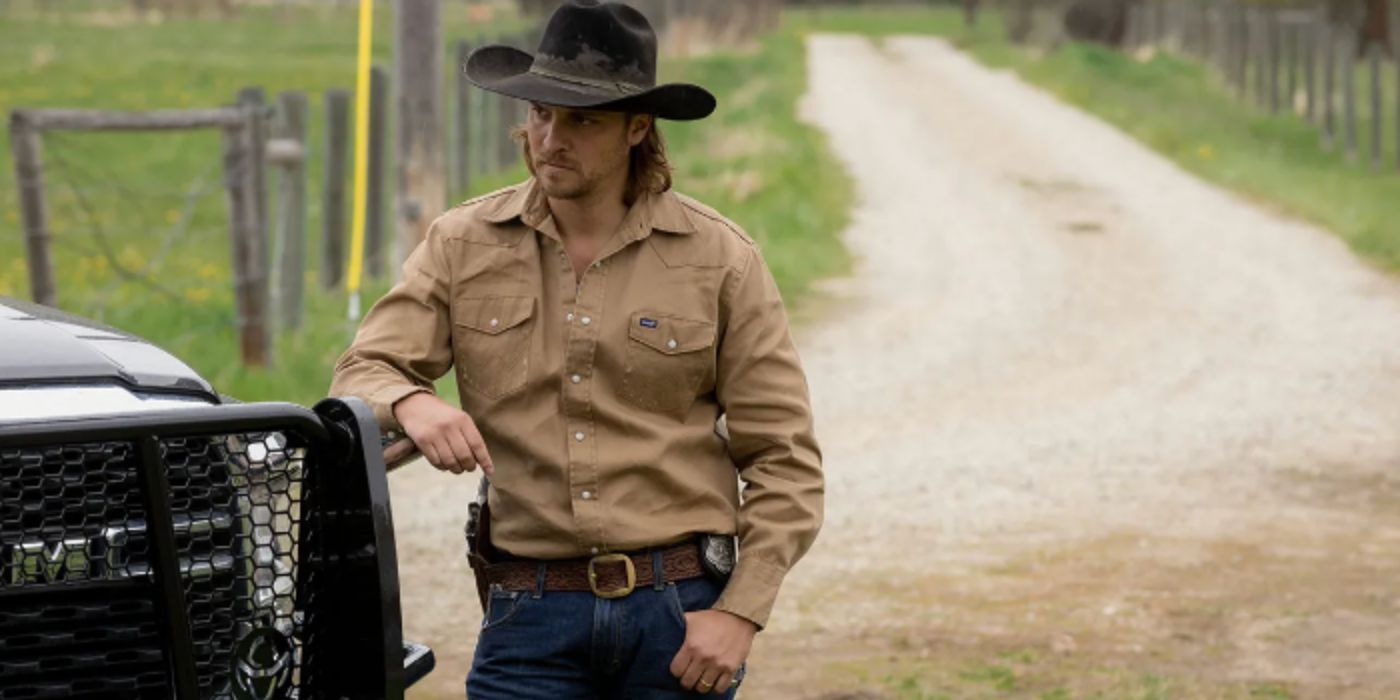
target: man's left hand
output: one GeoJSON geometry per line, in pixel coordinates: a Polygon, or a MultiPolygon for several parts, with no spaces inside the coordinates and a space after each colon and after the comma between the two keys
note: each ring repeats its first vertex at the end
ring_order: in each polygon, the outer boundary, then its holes
{"type": "Polygon", "coordinates": [[[683,688],[704,693],[724,694],[729,691],[734,675],[747,658],[758,628],[753,622],[727,612],[714,610],[685,613],[686,629],[685,641],[670,667],[671,673],[679,679],[683,688]]]}

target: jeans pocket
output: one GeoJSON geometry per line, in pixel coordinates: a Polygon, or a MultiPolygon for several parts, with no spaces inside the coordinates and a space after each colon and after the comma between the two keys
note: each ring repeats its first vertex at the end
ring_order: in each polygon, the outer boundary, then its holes
{"type": "Polygon", "coordinates": [[[483,618],[481,631],[484,633],[501,625],[513,618],[529,597],[525,592],[494,590],[489,593],[487,610],[483,618]]]}
{"type": "Polygon", "coordinates": [[[680,625],[685,628],[685,614],[687,613],[710,609],[718,599],[721,589],[719,585],[703,576],[666,584],[666,595],[669,603],[668,607],[680,625]]]}
{"type": "Polygon", "coordinates": [[[674,620],[679,624],[683,630],[686,626],[684,615],[685,611],[679,596],[678,588],[676,582],[666,583],[665,596],[668,604],[667,606],[674,620]]]}

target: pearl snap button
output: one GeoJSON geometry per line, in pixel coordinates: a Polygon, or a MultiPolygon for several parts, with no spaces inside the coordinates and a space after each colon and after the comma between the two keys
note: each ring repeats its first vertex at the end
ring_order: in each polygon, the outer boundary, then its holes
{"type": "Polygon", "coordinates": [[[581,319],[581,323],[586,326],[591,324],[591,318],[588,316],[583,316],[581,319]]]}
{"type": "Polygon", "coordinates": [[[675,349],[678,344],[676,340],[670,339],[667,343],[667,347],[670,349],[675,349]]]}
{"type": "Polygon", "coordinates": [[[497,327],[499,324],[499,320],[495,318],[494,318],[489,321],[489,325],[492,327],[497,327]]]}

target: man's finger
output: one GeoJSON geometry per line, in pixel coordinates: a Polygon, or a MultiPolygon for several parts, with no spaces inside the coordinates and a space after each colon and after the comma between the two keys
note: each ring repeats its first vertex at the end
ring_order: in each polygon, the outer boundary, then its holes
{"type": "Polygon", "coordinates": [[[709,691],[715,694],[723,694],[728,692],[733,679],[733,674],[727,672],[721,674],[709,691]]]}
{"type": "Polygon", "coordinates": [[[679,679],[684,675],[691,662],[691,654],[687,647],[683,646],[673,659],[669,670],[672,675],[679,679]]]}
{"type": "Polygon", "coordinates": [[[419,447],[432,466],[439,469],[443,469],[442,461],[434,444],[425,440],[419,447]]]}
{"type": "Polygon", "coordinates": [[[494,466],[484,441],[474,423],[470,421],[463,429],[463,434],[475,457],[477,463],[481,465],[485,473],[489,476],[494,475],[494,466]]]}
{"type": "Polygon", "coordinates": [[[704,675],[714,675],[708,665],[696,657],[692,657],[692,661],[681,678],[680,683],[682,687],[688,690],[694,690],[697,684],[704,675]]]}
{"type": "Polygon", "coordinates": [[[449,430],[446,440],[451,447],[458,468],[455,473],[461,473],[461,471],[473,471],[475,468],[475,461],[471,450],[463,436],[457,430],[449,430]]]}

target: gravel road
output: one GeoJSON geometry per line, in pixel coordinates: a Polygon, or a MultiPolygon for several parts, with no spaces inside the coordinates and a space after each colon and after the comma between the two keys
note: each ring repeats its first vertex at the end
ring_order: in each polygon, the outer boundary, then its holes
{"type": "MultiPolygon", "coordinates": [[[[1334,236],[1203,183],[1113,128],[929,38],[864,39],[820,34],[809,39],[810,92],[802,108],[858,182],[858,203],[846,241],[859,260],[854,276],[824,285],[823,315],[799,330],[829,476],[827,525],[817,545],[793,574],[755,653],[748,697],[867,697],[890,693],[890,679],[909,672],[962,697],[971,665],[1015,651],[1021,691],[1124,689],[1139,672],[1171,678],[1182,696],[1220,697],[1273,682],[1301,697],[1396,697],[1400,689],[1400,476],[1400,284],[1360,262],[1334,236]],[[1111,678],[1079,672],[1090,664],[1118,672],[1111,678]]],[[[461,551],[460,520],[475,483],[414,469],[393,477],[409,632],[432,639],[445,659],[430,689],[457,694],[478,620],[461,551]]]]}

